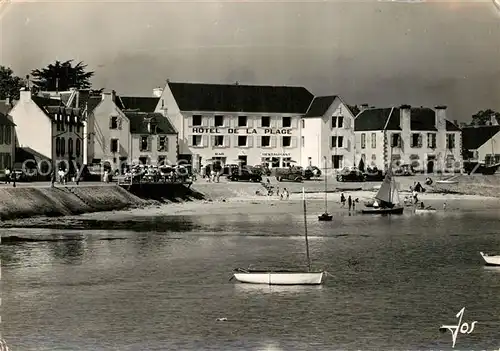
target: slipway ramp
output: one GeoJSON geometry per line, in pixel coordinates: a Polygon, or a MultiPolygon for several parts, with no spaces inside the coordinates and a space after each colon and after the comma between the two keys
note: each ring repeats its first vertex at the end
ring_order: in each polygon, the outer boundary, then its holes
{"type": "Polygon", "coordinates": [[[261,183],[243,182],[228,182],[226,181],[218,183],[212,183],[200,178],[199,180],[192,184],[191,189],[204,195],[205,198],[214,201],[219,201],[231,199],[243,199],[256,196],[256,192],[258,191],[262,192],[264,189],[261,183]]]}

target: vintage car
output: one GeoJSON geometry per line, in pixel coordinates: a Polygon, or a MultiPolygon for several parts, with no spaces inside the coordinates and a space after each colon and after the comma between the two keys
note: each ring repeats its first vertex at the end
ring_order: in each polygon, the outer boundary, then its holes
{"type": "Polygon", "coordinates": [[[364,172],[362,172],[358,169],[348,169],[346,168],[341,171],[336,177],[337,181],[342,182],[350,182],[348,181],[355,182],[362,182],[366,180],[366,177],[364,172]]]}
{"type": "Polygon", "coordinates": [[[304,178],[304,171],[302,167],[292,166],[291,167],[285,168],[279,168],[275,169],[276,180],[280,182],[285,181],[290,181],[301,182],[304,178]]]}
{"type": "Polygon", "coordinates": [[[245,181],[260,182],[262,181],[262,177],[259,171],[256,171],[249,167],[244,167],[246,168],[236,169],[232,169],[232,173],[226,177],[231,181],[245,181]]]}

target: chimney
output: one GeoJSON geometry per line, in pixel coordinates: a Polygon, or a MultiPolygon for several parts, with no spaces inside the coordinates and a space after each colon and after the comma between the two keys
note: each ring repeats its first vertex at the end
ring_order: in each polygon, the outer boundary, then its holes
{"type": "Polygon", "coordinates": [[[76,94],[75,98],[76,100],[75,104],[75,108],[78,108],[79,106],[79,99],[80,91],[76,91],[76,93],[74,94],[76,94]]]}
{"type": "Polygon", "coordinates": [[[117,91],[113,90],[111,92],[111,98],[114,103],[116,99],[116,92],[117,91]]]}
{"type": "Polygon", "coordinates": [[[237,82],[236,80],[235,85],[238,86],[239,84],[238,80],[237,82]]]}
{"type": "Polygon", "coordinates": [[[158,88],[154,88],[153,91],[153,97],[159,97],[157,98],[161,97],[161,96],[163,92],[163,88],[159,87],[158,88]]]}
{"type": "Polygon", "coordinates": [[[491,125],[494,126],[498,126],[498,124],[499,126],[498,121],[496,117],[495,114],[492,114],[490,118],[491,125]]]}
{"type": "Polygon", "coordinates": [[[7,97],[5,103],[10,106],[11,104],[11,98],[9,97],[7,97]]]}
{"type": "Polygon", "coordinates": [[[457,126],[459,126],[458,120],[454,120],[453,123],[457,126]]]}
{"type": "Polygon", "coordinates": [[[31,100],[32,93],[30,89],[25,88],[21,88],[20,91],[20,99],[18,100],[22,101],[27,102],[25,101],[31,100]]]}
{"type": "Polygon", "coordinates": [[[441,106],[436,106],[435,109],[435,119],[436,117],[435,124],[436,128],[438,132],[447,130],[446,129],[446,112],[447,106],[441,106]]]}
{"type": "Polygon", "coordinates": [[[361,104],[359,109],[360,111],[361,112],[369,108],[369,105],[366,103],[362,104],[361,104]]]}
{"type": "Polygon", "coordinates": [[[402,136],[404,141],[407,136],[403,134],[405,134],[409,134],[411,129],[411,106],[407,104],[404,104],[400,106],[400,125],[403,135],[402,136]]]}

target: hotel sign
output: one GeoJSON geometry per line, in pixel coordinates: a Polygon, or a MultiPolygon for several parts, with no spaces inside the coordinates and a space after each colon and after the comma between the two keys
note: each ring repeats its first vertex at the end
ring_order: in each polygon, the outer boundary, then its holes
{"type": "MultiPolygon", "coordinates": [[[[227,134],[259,134],[257,129],[247,128],[227,128],[227,134]]],[[[192,127],[192,133],[207,134],[222,134],[221,130],[218,128],[192,127]]],[[[263,134],[272,135],[291,135],[293,130],[289,129],[276,129],[266,128],[263,130],[263,134]]]]}

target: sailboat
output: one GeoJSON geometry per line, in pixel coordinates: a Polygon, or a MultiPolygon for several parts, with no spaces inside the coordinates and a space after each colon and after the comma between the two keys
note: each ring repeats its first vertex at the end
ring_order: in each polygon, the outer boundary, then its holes
{"type": "Polygon", "coordinates": [[[304,225],[305,239],[307,265],[307,270],[259,270],[238,268],[234,270],[233,278],[242,283],[276,285],[321,285],[323,282],[326,275],[326,271],[312,271],[309,250],[308,236],[307,229],[305,191],[303,187],[302,191],[303,197],[304,225]]]}
{"type": "Polygon", "coordinates": [[[404,207],[400,203],[399,195],[396,183],[392,174],[391,168],[389,167],[383,182],[375,197],[375,199],[378,203],[379,206],[368,207],[360,211],[364,214],[403,214],[404,207]]]}
{"type": "Polygon", "coordinates": [[[325,204],[325,212],[322,214],[318,216],[318,220],[321,221],[332,221],[333,216],[328,213],[327,191],[327,179],[328,175],[327,170],[327,166],[326,157],[324,157],[325,159],[325,165],[324,169],[325,179],[325,183],[324,181],[325,187],[324,194],[325,200],[324,198],[325,204]]]}

